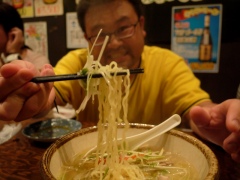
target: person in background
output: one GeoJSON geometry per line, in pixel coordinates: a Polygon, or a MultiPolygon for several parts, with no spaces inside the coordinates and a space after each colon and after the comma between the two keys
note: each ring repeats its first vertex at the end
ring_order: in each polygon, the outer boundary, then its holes
{"type": "MultiPolygon", "coordinates": [[[[9,4],[0,2],[0,67],[7,63],[17,59],[30,62],[34,64],[36,68],[40,70],[44,64],[49,63],[49,59],[44,56],[31,50],[29,47],[24,44],[24,33],[23,35],[24,29],[23,22],[17,10],[9,4]]],[[[3,128],[0,128],[0,133],[4,136],[0,138],[0,144],[4,143],[12,137],[19,131],[21,130],[21,123],[17,123],[9,120],[10,121],[5,122],[3,128]]],[[[53,116],[51,109],[49,115],[53,116]]],[[[3,90],[5,90],[1,89],[1,94],[3,90]]]]}
{"type": "MultiPolygon", "coordinates": [[[[230,154],[233,160],[240,162],[240,99],[230,99],[218,104],[213,103],[210,98],[208,93],[200,88],[200,82],[188,67],[182,58],[169,50],[154,46],[145,46],[144,41],[146,34],[144,27],[144,17],[141,10],[141,0],[81,0],[78,6],[77,12],[80,25],[91,48],[100,29],[103,30],[91,54],[97,59],[101,49],[105,36],[109,34],[110,38],[102,55],[101,61],[102,65],[106,65],[113,61],[117,62],[120,67],[131,69],[138,68],[144,68],[144,74],[134,74],[130,75],[131,85],[129,96],[128,121],[133,122],[153,124],[157,124],[174,114],[179,114],[182,118],[182,120],[188,122],[193,131],[203,138],[222,147],[227,152],[230,154]]],[[[58,105],[64,105],[69,102],[76,109],[78,109],[86,93],[81,87],[77,81],[64,81],[60,82],[35,84],[30,80],[35,76],[40,76],[70,73],[75,73],[82,69],[87,60],[87,55],[88,51],[85,49],[79,49],[70,52],[59,61],[55,68],[47,63],[40,72],[31,63],[17,60],[3,66],[0,70],[1,75],[0,80],[0,87],[1,91],[0,100],[0,119],[20,121],[33,117],[45,115],[53,106],[55,97],[58,105]]],[[[96,123],[98,119],[97,103],[90,100],[84,110],[77,115],[78,120],[82,121],[91,121],[96,123]]]]}
{"type": "Polygon", "coordinates": [[[44,56],[31,50],[29,47],[24,44],[24,37],[23,33],[24,31],[23,22],[17,10],[9,4],[0,2],[0,56],[0,67],[4,64],[11,62],[13,60],[20,59],[31,62],[39,69],[41,69],[44,64],[49,63],[49,59],[44,56]]]}

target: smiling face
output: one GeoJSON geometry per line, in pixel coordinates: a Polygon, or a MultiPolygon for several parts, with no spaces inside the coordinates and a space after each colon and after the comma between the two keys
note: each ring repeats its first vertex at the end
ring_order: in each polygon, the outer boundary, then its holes
{"type": "MultiPolygon", "coordinates": [[[[144,28],[144,16],[139,19],[131,4],[126,0],[117,0],[102,5],[98,5],[90,7],[87,12],[85,18],[86,33],[85,36],[88,37],[96,36],[101,28],[103,34],[110,34],[120,29],[134,24],[138,22],[135,28],[134,34],[130,37],[123,39],[119,39],[114,35],[111,36],[105,49],[102,56],[101,63],[103,65],[107,65],[112,61],[116,61],[120,67],[127,68],[131,69],[139,67],[141,59],[141,54],[143,49],[145,33],[144,28]]],[[[102,46],[95,46],[93,50],[93,54],[95,59],[97,59],[102,46]]]]}

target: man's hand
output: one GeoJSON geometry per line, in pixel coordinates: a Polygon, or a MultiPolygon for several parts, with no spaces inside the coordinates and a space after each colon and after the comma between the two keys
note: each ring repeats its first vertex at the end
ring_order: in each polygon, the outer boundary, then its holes
{"type": "Polygon", "coordinates": [[[230,99],[232,100],[227,100],[220,104],[206,103],[201,104],[197,106],[192,107],[189,114],[191,121],[191,126],[194,131],[202,137],[220,146],[227,152],[231,155],[232,159],[240,163],[240,100],[236,99],[230,99]]]}
{"type": "Polygon", "coordinates": [[[26,61],[16,61],[18,60],[12,62],[1,67],[0,72],[0,87],[1,91],[0,98],[0,120],[12,120],[19,121],[27,119],[38,115],[47,113],[52,107],[55,96],[55,92],[53,87],[53,83],[48,83],[36,84],[29,81],[35,76],[54,75],[53,69],[51,65],[45,65],[40,72],[34,67],[34,65],[26,61]]]}

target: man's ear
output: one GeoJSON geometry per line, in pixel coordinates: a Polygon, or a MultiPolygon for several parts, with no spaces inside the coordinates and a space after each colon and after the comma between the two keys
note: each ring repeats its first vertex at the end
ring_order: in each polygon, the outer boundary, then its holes
{"type": "Polygon", "coordinates": [[[143,36],[145,37],[146,36],[145,25],[145,20],[144,16],[140,16],[139,21],[140,26],[142,30],[143,36]]]}

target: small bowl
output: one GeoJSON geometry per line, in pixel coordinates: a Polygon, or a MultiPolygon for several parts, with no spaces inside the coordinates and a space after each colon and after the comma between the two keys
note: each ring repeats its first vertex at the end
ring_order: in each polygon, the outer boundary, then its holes
{"type": "Polygon", "coordinates": [[[40,121],[33,123],[26,127],[22,130],[22,134],[29,139],[36,141],[43,142],[52,142],[61,137],[72,132],[74,132],[78,130],[82,127],[82,124],[78,121],[71,119],[61,119],[55,118],[57,119],[51,119],[40,121]]]}
{"type": "MultiPolygon", "coordinates": [[[[209,180],[218,179],[218,162],[212,150],[199,140],[192,136],[177,130],[172,130],[144,144],[153,148],[153,150],[159,150],[163,147],[168,151],[179,154],[182,156],[195,167],[201,177],[200,179],[205,179],[209,180]]],[[[89,128],[85,128],[73,133],[67,135],[59,139],[50,146],[45,152],[42,158],[41,163],[41,173],[44,179],[58,179],[60,176],[61,164],[69,163],[73,161],[75,155],[85,152],[91,148],[96,145],[98,135],[96,126],[94,126],[89,128]]],[[[129,132],[127,130],[127,136],[135,135],[136,134],[141,133],[155,126],[152,125],[140,124],[136,123],[131,123],[129,132]]],[[[123,124],[119,124],[118,129],[119,127],[120,132],[123,128],[123,124]]]]}

